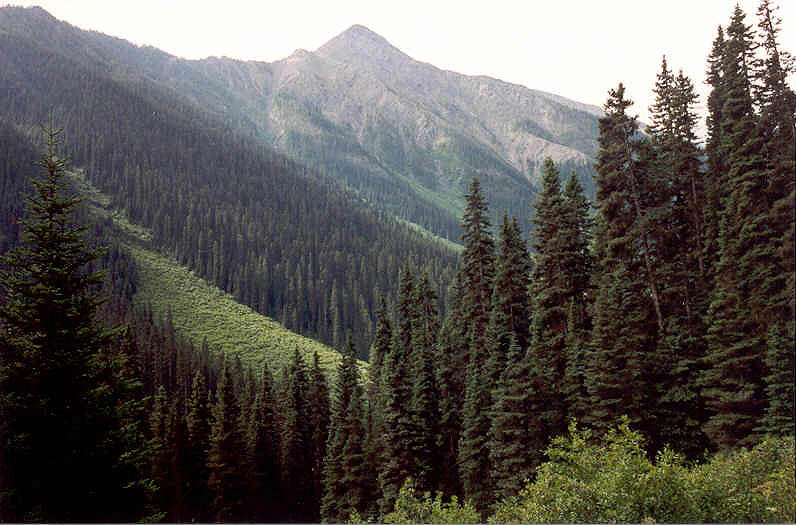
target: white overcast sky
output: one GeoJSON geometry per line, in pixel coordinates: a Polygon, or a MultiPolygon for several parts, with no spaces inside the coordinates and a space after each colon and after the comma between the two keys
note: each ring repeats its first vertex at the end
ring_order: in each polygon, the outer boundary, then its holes
{"type": "MultiPolygon", "coordinates": [[[[311,0],[34,0],[21,5],[40,5],[58,18],[84,29],[92,29],[140,44],[151,45],[172,54],[191,59],[218,56],[270,62],[287,56],[300,47],[312,51],[353,24],[363,24],[415,59],[446,69],[470,75],[486,75],[602,107],[608,91],[622,80],[635,103],[633,110],[645,120],[662,54],[675,72],[681,68],[695,83],[704,103],[706,59],[719,24],[726,28],[737,0],[514,0],[391,0],[311,0]]],[[[796,0],[773,0],[783,21],[779,40],[783,48],[796,54],[796,0]]],[[[756,25],[758,0],[739,0],[740,7],[747,13],[747,23],[756,25]]]]}

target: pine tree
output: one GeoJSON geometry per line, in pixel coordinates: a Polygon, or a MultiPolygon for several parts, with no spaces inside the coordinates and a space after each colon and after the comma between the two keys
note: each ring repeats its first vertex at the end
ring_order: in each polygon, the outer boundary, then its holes
{"type": "Polygon", "coordinates": [[[505,366],[511,338],[515,339],[520,348],[526,348],[529,335],[530,301],[529,291],[530,277],[530,258],[515,216],[510,221],[505,213],[499,235],[499,248],[496,263],[496,274],[492,300],[493,306],[487,333],[487,340],[494,344],[488,349],[487,370],[491,384],[495,386],[505,366]]]}
{"type": "Polygon", "coordinates": [[[290,365],[285,374],[281,399],[281,420],[280,483],[285,510],[283,519],[295,522],[304,519],[311,504],[312,492],[312,437],[307,402],[308,380],[307,366],[296,348],[290,365]]]}
{"type": "Polygon", "coordinates": [[[462,414],[462,429],[458,452],[458,467],[464,496],[484,516],[492,503],[491,469],[489,459],[488,436],[490,427],[489,412],[491,408],[490,392],[483,369],[484,365],[479,362],[477,353],[472,353],[466,374],[467,380],[465,399],[462,414]]]}
{"type": "Polygon", "coordinates": [[[462,292],[460,284],[461,272],[454,278],[449,295],[450,301],[438,340],[438,353],[436,371],[436,377],[440,395],[439,407],[440,417],[439,427],[440,437],[440,455],[439,490],[446,494],[458,496],[462,494],[461,484],[458,474],[458,449],[461,431],[461,418],[464,396],[464,386],[461,371],[466,368],[467,344],[467,325],[463,311],[462,292]]]}
{"type": "Polygon", "coordinates": [[[245,474],[239,467],[238,462],[245,454],[245,442],[240,423],[240,409],[229,360],[225,358],[222,365],[216,392],[216,398],[212,410],[212,421],[208,459],[208,467],[209,475],[208,484],[211,500],[211,514],[216,521],[238,521],[244,518],[242,513],[246,490],[245,474]]]}
{"type": "Polygon", "coordinates": [[[709,310],[708,351],[703,393],[712,415],[703,429],[717,446],[726,447],[753,442],[765,409],[764,377],[767,327],[764,316],[769,313],[767,301],[779,291],[771,288],[777,274],[774,233],[767,220],[769,211],[765,194],[765,161],[761,153],[762,141],[756,132],[757,117],[754,113],[751,95],[752,36],[749,27],[744,24],[744,14],[737,6],[728,27],[723,67],[727,97],[722,110],[721,134],[722,138],[721,150],[725,154],[728,172],[728,193],[720,216],[719,259],[716,264],[718,278],[714,286],[709,310]]]}
{"type": "MultiPolygon", "coordinates": [[[[465,195],[466,206],[462,219],[464,249],[461,254],[462,290],[463,311],[468,325],[468,340],[471,352],[484,353],[485,334],[490,315],[494,273],[494,242],[490,230],[491,226],[489,218],[488,205],[481,191],[479,178],[473,177],[469,193],[465,195]]],[[[484,359],[485,355],[478,358],[484,359]]]]}
{"type": "Polygon", "coordinates": [[[101,347],[109,340],[109,335],[96,320],[101,299],[95,290],[102,280],[101,274],[85,272],[86,267],[101,254],[101,250],[89,248],[84,237],[87,229],[76,224],[75,212],[80,200],[66,191],[66,160],[57,154],[61,129],[55,129],[52,120],[44,131],[47,148],[38,163],[45,176],[33,181],[34,193],[27,200],[20,245],[1,260],[0,291],[4,299],[0,307],[0,416],[2,421],[4,461],[0,493],[0,519],[14,521],[101,521],[111,491],[112,469],[116,461],[105,442],[117,428],[112,406],[112,395],[98,382],[97,356],[101,347]]]}
{"type": "Polygon", "coordinates": [[[436,487],[436,477],[439,471],[437,442],[439,434],[438,426],[439,422],[438,391],[434,370],[439,323],[436,305],[436,295],[431,287],[427,273],[424,273],[414,290],[414,320],[412,330],[412,345],[411,396],[409,402],[409,415],[411,423],[411,454],[414,459],[414,467],[411,473],[417,490],[431,490],[436,487]]]}
{"type": "Polygon", "coordinates": [[[529,362],[512,335],[507,361],[494,394],[494,401],[491,418],[488,449],[494,488],[494,500],[499,501],[518,495],[520,490],[532,476],[535,465],[533,459],[539,455],[545,443],[533,443],[530,426],[529,409],[532,390],[528,380],[530,376],[529,362]]]}
{"type": "Polygon", "coordinates": [[[272,376],[267,367],[263,367],[261,379],[258,384],[249,432],[247,451],[250,464],[249,503],[251,515],[246,518],[258,522],[274,522],[278,516],[277,507],[280,497],[278,462],[279,441],[275,415],[276,403],[272,376]]]}
{"type": "Polygon", "coordinates": [[[539,377],[546,384],[536,392],[537,396],[532,409],[542,423],[546,434],[558,435],[564,432],[566,427],[566,410],[563,397],[563,380],[566,364],[565,343],[569,305],[572,298],[571,279],[562,269],[564,244],[561,228],[564,224],[564,201],[561,193],[559,173],[551,159],[547,158],[544,165],[542,189],[534,204],[535,211],[533,221],[535,226],[533,246],[537,253],[535,260],[531,287],[534,304],[531,328],[532,337],[530,354],[539,377]]]}
{"type": "Polygon", "coordinates": [[[368,485],[365,458],[362,395],[356,363],[356,348],[349,334],[344,354],[338,370],[338,374],[332,406],[328,445],[324,462],[323,481],[324,491],[321,509],[321,516],[324,521],[339,522],[346,520],[354,511],[363,512],[366,502],[365,490],[368,485]]]}
{"type": "Polygon", "coordinates": [[[384,452],[384,396],[383,371],[385,364],[385,360],[389,352],[392,339],[392,328],[388,316],[386,303],[384,297],[380,295],[376,318],[375,337],[370,349],[367,391],[368,412],[369,418],[367,446],[367,455],[368,473],[370,480],[371,490],[374,495],[379,492],[378,481],[378,476],[380,465],[384,452]]]}
{"type": "Polygon", "coordinates": [[[796,70],[794,57],[779,46],[778,39],[780,20],[769,0],[762,0],[757,11],[761,38],[765,57],[760,65],[755,101],[760,110],[760,118],[757,130],[762,139],[762,153],[767,162],[765,178],[767,183],[766,194],[770,206],[769,221],[776,240],[778,264],[769,287],[778,290],[768,301],[769,323],[767,338],[766,364],[769,370],[766,380],[767,405],[762,428],[769,433],[792,435],[794,431],[794,334],[796,265],[794,261],[794,216],[796,165],[793,152],[796,148],[794,117],[796,113],[796,96],[787,83],[787,76],[796,70]]]}
{"type": "Polygon", "coordinates": [[[707,101],[708,114],[706,119],[707,137],[705,149],[707,169],[705,175],[706,205],[704,209],[704,220],[703,245],[706,276],[711,283],[715,280],[715,265],[718,253],[719,219],[727,189],[727,178],[725,158],[721,148],[722,138],[721,128],[723,109],[727,97],[724,79],[723,65],[725,50],[725,40],[723,28],[719,26],[708,61],[707,82],[712,88],[707,101]]]}
{"type": "Polygon", "coordinates": [[[382,495],[379,506],[382,514],[389,512],[406,478],[410,476],[414,469],[414,460],[411,449],[412,442],[411,417],[409,406],[411,399],[411,380],[409,367],[412,357],[412,329],[415,313],[413,302],[415,285],[410,267],[407,262],[400,277],[397,313],[398,317],[391,350],[385,359],[383,371],[384,427],[384,453],[379,474],[379,483],[382,495]]]}
{"type": "Polygon", "coordinates": [[[699,376],[705,348],[703,319],[707,309],[707,285],[703,252],[702,210],[704,206],[704,191],[700,169],[701,164],[695,129],[697,118],[693,110],[697,98],[690,80],[681,72],[676,78],[669,70],[664,56],[655,91],[657,100],[651,109],[652,125],[647,130],[652,139],[653,169],[659,171],[656,180],[660,181],[666,196],[655,210],[658,231],[653,234],[658,246],[656,267],[661,283],[661,306],[666,318],[666,328],[658,342],[654,381],[658,389],[658,417],[662,434],[670,445],[681,451],[695,455],[704,452],[706,443],[700,428],[706,417],[695,379],[699,376]]]}
{"type": "Polygon", "coordinates": [[[326,446],[328,438],[330,419],[330,406],[329,391],[325,376],[320,368],[319,357],[317,351],[313,353],[313,363],[310,373],[310,377],[308,397],[308,405],[311,433],[313,437],[312,450],[312,467],[314,512],[311,517],[312,521],[320,521],[320,508],[323,495],[323,467],[326,454],[326,446]]]}
{"type": "Polygon", "coordinates": [[[652,268],[658,247],[653,244],[650,212],[659,202],[650,190],[654,185],[647,160],[649,156],[646,146],[636,137],[637,123],[625,113],[632,102],[624,98],[624,88],[621,83],[617,90],[611,90],[605,108],[606,116],[600,119],[597,190],[600,213],[595,231],[596,243],[595,254],[599,272],[595,279],[597,290],[592,312],[593,324],[588,362],[587,387],[590,396],[589,421],[599,428],[606,428],[624,413],[649,437],[654,433],[653,411],[649,409],[651,356],[655,347],[657,332],[662,330],[664,325],[657,274],[652,268]]]}
{"type": "Polygon", "coordinates": [[[562,271],[566,274],[569,280],[568,288],[571,295],[567,302],[567,325],[564,354],[566,362],[563,378],[562,393],[568,415],[581,420],[585,414],[587,395],[585,388],[586,362],[586,350],[589,344],[589,335],[592,325],[589,313],[589,306],[591,295],[591,278],[595,267],[590,247],[592,220],[590,214],[591,204],[585,195],[577,176],[573,173],[570,177],[564,190],[562,226],[561,232],[563,241],[561,256],[562,271]]]}
{"type": "Polygon", "coordinates": [[[208,390],[204,373],[200,370],[196,370],[193,377],[190,397],[187,403],[186,425],[188,435],[187,468],[186,477],[188,481],[186,500],[188,506],[195,513],[190,518],[197,521],[206,521],[210,519],[208,512],[208,481],[207,456],[210,446],[210,407],[209,402],[210,394],[208,390]]]}

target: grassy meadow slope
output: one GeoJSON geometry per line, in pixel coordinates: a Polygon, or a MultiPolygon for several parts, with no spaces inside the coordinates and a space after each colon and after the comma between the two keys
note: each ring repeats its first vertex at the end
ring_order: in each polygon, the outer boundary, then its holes
{"type": "MultiPolygon", "coordinates": [[[[112,208],[110,197],[102,193],[87,180],[80,169],[70,173],[71,180],[80,193],[86,197],[91,211],[101,218],[111,217],[121,244],[132,256],[139,276],[134,302],[139,307],[150,306],[154,317],[164,319],[170,315],[177,333],[199,345],[206,342],[211,349],[240,357],[243,361],[261,366],[266,365],[272,370],[278,370],[292,359],[294,349],[298,348],[307,362],[311,364],[314,351],[318,353],[321,367],[329,374],[334,374],[341,359],[339,352],[321,343],[288,330],[277,322],[235,301],[231,295],[214,286],[174,260],[157,252],[150,247],[151,232],[130,222],[124,214],[112,208]]],[[[363,369],[368,365],[361,363],[363,369]]]]}

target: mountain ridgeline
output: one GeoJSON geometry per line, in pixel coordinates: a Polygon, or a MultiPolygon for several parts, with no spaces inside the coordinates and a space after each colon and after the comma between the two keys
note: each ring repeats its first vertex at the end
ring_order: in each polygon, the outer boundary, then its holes
{"type": "MultiPolygon", "coordinates": [[[[454,269],[456,254],[428,236],[401,224],[334,181],[279,154],[243,130],[244,123],[218,115],[190,93],[181,93],[157,79],[158,61],[169,58],[165,54],[95,33],[82,31],[58,21],[41,9],[3,8],[0,12],[0,108],[0,122],[8,151],[36,151],[30,143],[51,107],[66,130],[66,151],[94,185],[111,197],[113,206],[125,212],[132,221],[152,230],[154,246],[186,265],[245,304],[280,321],[289,328],[341,348],[348,329],[365,357],[378,295],[395,298],[393,277],[406,259],[424,262],[442,299],[454,269]]],[[[20,187],[30,169],[14,170],[38,157],[9,154],[7,193],[10,208],[4,208],[3,238],[12,238],[20,211],[20,187]]],[[[213,89],[198,79],[193,89],[213,89]]]]}

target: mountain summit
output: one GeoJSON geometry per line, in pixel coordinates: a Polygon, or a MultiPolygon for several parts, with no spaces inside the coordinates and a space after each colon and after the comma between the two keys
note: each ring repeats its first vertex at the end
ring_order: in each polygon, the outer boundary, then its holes
{"type": "MultiPolygon", "coordinates": [[[[3,8],[0,12],[0,29],[46,43],[78,62],[113,74],[115,78],[151,82],[167,88],[185,102],[228,123],[231,129],[243,132],[351,187],[363,201],[457,242],[464,195],[474,174],[479,176],[497,222],[504,211],[515,215],[526,225],[529,205],[534,197],[544,159],[550,156],[567,174],[574,169],[588,192],[593,192],[592,167],[597,150],[599,108],[484,76],[466,76],[415,60],[381,36],[361,24],[350,27],[314,51],[298,50],[289,57],[272,63],[216,58],[186,61],[150,47],[140,47],[112,37],[82,30],[43,15],[43,10],[3,8]]],[[[6,66],[25,69],[23,61],[6,66]]]]}

